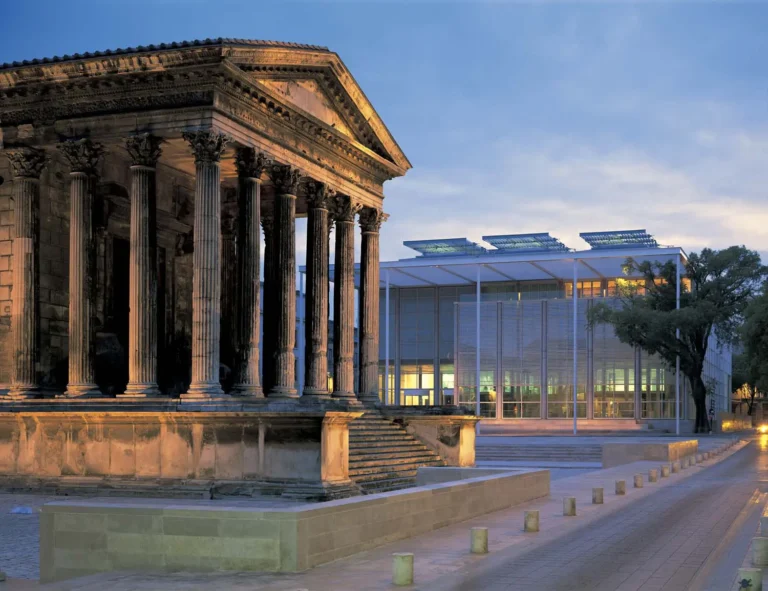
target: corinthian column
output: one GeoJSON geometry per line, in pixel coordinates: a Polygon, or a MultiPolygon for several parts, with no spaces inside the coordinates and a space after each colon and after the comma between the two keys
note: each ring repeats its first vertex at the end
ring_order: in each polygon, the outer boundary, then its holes
{"type": "Polygon", "coordinates": [[[39,178],[46,161],[44,151],[32,148],[20,148],[7,151],[13,173],[14,223],[15,232],[12,245],[13,252],[11,326],[13,351],[10,398],[28,398],[36,396],[38,392],[36,369],[38,358],[37,340],[38,336],[38,304],[37,297],[39,282],[39,178]]]}
{"type": "Polygon", "coordinates": [[[236,302],[235,316],[237,340],[234,395],[257,397],[263,396],[259,372],[260,311],[260,240],[261,174],[267,164],[267,160],[264,154],[256,154],[253,149],[244,148],[237,151],[236,162],[238,173],[238,200],[236,302]]]}
{"type": "Polygon", "coordinates": [[[313,182],[308,186],[307,267],[307,280],[305,334],[305,378],[303,395],[321,398],[329,397],[327,373],[329,262],[329,207],[335,196],[335,191],[324,184],[313,182]]]}
{"type": "Polygon", "coordinates": [[[296,284],[295,237],[295,217],[296,195],[301,177],[300,171],[290,166],[276,166],[273,173],[273,180],[275,184],[274,227],[273,247],[274,273],[275,323],[274,384],[267,396],[275,398],[297,398],[298,394],[295,387],[295,358],[294,354],[296,321],[296,284]]]}
{"type": "Polygon", "coordinates": [[[379,342],[379,295],[380,285],[379,256],[379,232],[381,225],[389,216],[378,209],[366,207],[360,212],[359,221],[362,234],[361,253],[361,274],[359,296],[359,314],[360,318],[359,337],[359,397],[364,404],[374,404],[379,401],[378,390],[379,342]]]}
{"type": "Polygon", "coordinates": [[[334,386],[333,397],[351,400],[355,400],[354,385],[354,239],[354,218],[362,207],[352,202],[349,197],[341,196],[336,198],[334,215],[336,225],[334,279],[334,386]]]}
{"type": "Polygon", "coordinates": [[[156,165],[161,153],[160,138],[144,133],[126,139],[126,148],[132,160],[131,173],[129,315],[129,380],[126,391],[118,397],[152,397],[160,394],[157,382],[157,331],[156,192],[155,177],[156,165]]]}
{"type": "Polygon", "coordinates": [[[275,305],[274,252],[274,211],[268,210],[261,215],[261,222],[264,234],[265,248],[264,256],[263,309],[264,324],[263,328],[262,357],[262,391],[270,392],[274,384],[275,327],[276,309],[275,305]]]}
{"type": "Polygon", "coordinates": [[[69,326],[68,335],[69,357],[69,373],[66,397],[86,397],[101,396],[100,390],[95,382],[94,363],[95,336],[93,327],[94,301],[95,250],[93,239],[92,217],[93,211],[93,190],[96,178],[96,167],[103,152],[102,146],[87,139],[64,141],[59,147],[71,165],[70,180],[70,245],[69,268],[69,326]]]}
{"type": "Polygon", "coordinates": [[[188,392],[182,395],[182,399],[203,399],[224,396],[219,379],[220,347],[221,279],[220,265],[221,219],[220,169],[219,161],[226,143],[226,136],[211,131],[183,132],[183,137],[190,145],[195,157],[196,169],[196,179],[193,248],[193,283],[192,360],[192,378],[188,392]]]}

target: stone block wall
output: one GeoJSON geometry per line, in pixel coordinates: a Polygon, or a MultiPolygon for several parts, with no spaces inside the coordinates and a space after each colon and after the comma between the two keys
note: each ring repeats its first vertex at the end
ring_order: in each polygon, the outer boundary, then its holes
{"type": "MultiPolygon", "coordinates": [[[[39,302],[40,324],[38,377],[40,385],[50,394],[64,389],[67,379],[68,335],[69,187],[69,167],[57,151],[48,149],[49,161],[40,178],[39,224],[39,302]]],[[[158,237],[158,260],[163,262],[165,273],[165,335],[160,335],[159,347],[166,349],[167,359],[174,362],[173,370],[190,365],[185,352],[189,348],[191,325],[191,254],[187,253],[177,257],[176,245],[184,231],[192,228],[194,179],[162,165],[157,172],[158,237]],[[171,350],[176,347],[182,350],[177,353],[171,350]]],[[[94,209],[94,234],[96,289],[96,330],[110,335],[114,330],[114,311],[112,307],[114,264],[112,253],[115,239],[129,240],[130,182],[129,161],[120,149],[112,148],[102,162],[94,209]]],[[[0,186],[0,396],[10,387],[12,354],[10,328],[12,282],[11,278],[13,227],[13,177],[7,158],[0,156],[0,175],[5,180],[0,186]]],[[[106,340],[103,334],[97,336],[97,352],[106,340]]],[[[170,377],[166,380],[167,387],[172,387],[174,379],[170,377]]]]}
{"type": "Polygon", "coordinates": [[[63,501],[43,506],[40,527],[40,556],[41,582],[47,582],[115,570],[188,570],[213,572],[221,570],[282,572],[299,572],[350,555],[549,495],[550,475],[548,470],[519,470],[493,475],[317,504],[300,505],[280,509],[241,505],[237,506],[207,502],[181,505],[168,502],[123,503],[91,501],[63,501]]]}

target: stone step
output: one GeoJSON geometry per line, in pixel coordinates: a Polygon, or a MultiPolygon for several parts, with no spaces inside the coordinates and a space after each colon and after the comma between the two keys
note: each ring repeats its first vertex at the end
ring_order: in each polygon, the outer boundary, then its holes
{"type": "Polygon", "coordinates": [[[381,474],[383,472],[395,471],[399,472],[406,471],[412,471],[414,477],[419,467],[430,466],[438,466],[442,465],[442,461],[436,459],[434,460],[429,460],[409,462],[393,463],[384,464],[380,462],[373,466],[355,467],[350,466],[349,471],[350,478],[354,480],[361,476],[381,474]]]}
{"type": "Polygon", "coordinates": [[[356,449],[350,450],[349,459],[360,458],[387,458],[397,456],[422,456],[426,455],[434,458],[438,457],[435,452],[422,446],[418,446],[399,445],[401,446],[379,447],[375,447],[364,449],[356,449]]]}
{"type": "MultiPolygon", "coordinates": [[[[421,442],[413,440],[400,440],[394,441],[389,439],[380,440],[377,439],[365,442],[365,448],[368,449],[385,450],[407,448],[426,448],[421,442]]],[[[350,443],[352,443],[352,438],[350,438],[350,443]]],[[[361,446],[354,446],[357,448],[361,446]]]]}
{"type": "Polygon", "coordinates": [[[389,441],[393,440],[404,441],[418,441],[405,433],[398,433],[394,432],[392,433],[381,433],[377,434],[365,433],[350,433],[349,438],[351,442],[358,442],[363,443],[373,441],[389,441]]]}
{"type": "Polygon", "coordinates": [[[415,482],[417,471],[416,469],[407,469],[409,470],[393,471],[358,475],[355,479],[356,483],[360,486],[368,486],[374,483],[386,480],[399,479],[411,479],[415,482]]]}
{"type": "Polygon", "coordinates": [[[380,424],[366,425],[354,425],[354,422],[350,427],[350,432],[363,432],[367,431],[376,432],[382,431],[389,432],[402,432],[403,429],[393,424],[379,425],[380,424]]]}
{"type": "Polygon", "coordinates": [[[366,467],[388,466],[419,463],[420,462],[428,462],[432,463],[440,460],[436,455],[425,453],[416,455],[378,456],[369,456],[350,458],[349,465],[350,470],[366,467]]]}
{"type": "Polygon", "coordinates": [[[368,482],[361,486],[361,488],[365,494],[374,494],[398,490],[416,485],[415,478],[388,478],[377,481],[368,482]]]}

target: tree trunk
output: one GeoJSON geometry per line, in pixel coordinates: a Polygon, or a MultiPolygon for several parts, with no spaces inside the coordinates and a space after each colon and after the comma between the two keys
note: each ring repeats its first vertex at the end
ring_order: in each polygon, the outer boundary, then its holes
{"type": "Polygon", "coordinates": [[[694,400],[696,414],[694,426],[694,433],[708,433],[710,429],[706,406],[706,395],[707,389],[702,378],[699,376],[692,380],[692,396],[694,400]]]}

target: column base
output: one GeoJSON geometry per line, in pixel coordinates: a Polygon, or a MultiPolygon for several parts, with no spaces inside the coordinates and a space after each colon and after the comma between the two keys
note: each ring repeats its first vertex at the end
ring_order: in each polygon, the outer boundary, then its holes
{"type": "Polygon", "coordinates": [[[55,398],[102,398],[104,395],[96,384],[92,383],[88,383],[84,384],[68,384],[65,392],[61,394],[57,394],[55,398]]]}
{"type": "Polygon", "coordinates": [[[306,399],[305,402],[311,402],[314,400],[322,401],[331,399],[331,394],[328,390],[324,390],[312,388],[304,388],[302,395],[302,400],[306,399]]]}
{"type": "Polygon", "coordinates": [[[246,384],[236,384],[230,392],[230,396],[241,398],[251,398],[264,399],[264,394],[262,388],[259,386],[254,386],[246,384]]]}
{"type": "Polygon", "coordinates": [[[31,385],[18,385],[12,385],[6,397],[7,399],[16,400],[22,400],[38,398],[42,396],[42,394],[37,386],[31,385]]]}
{"type": "Polygon", "coordinates": [[[362,406],[361,402],[356,396],[354,392],[340,392],[334,391],[332,394],[332,398],[341,402],[345,403],[349,406],[357,407],[362,406]]]}
{"type": "Polygon", "coordinates": [[[226,397],[219,383],[212,384],[210,383],[192,383],[187,392],[180,395],[181,400],[202,400],[226,397]]]}
{"type": "Polygon", "coordinates": [[[152,398],[161,396],[161,393],[156,383],[129,383],[126,388],[126,392],[115,395],[118,398],[152,398]]]}
{"type": "Polygon", "coordinates": [[[296,389],[291,387],[281,386],[275,386],[267,395],[268,398],[273,399],[298,399],[299,395],[296,389]]]}
{"type": "Polygon", "coordinates": [[[378,396],[370,393],[368,394],[358,396],[361,403],[366,406],[372,407],[377,406],[381,402],[378,396]]]}

